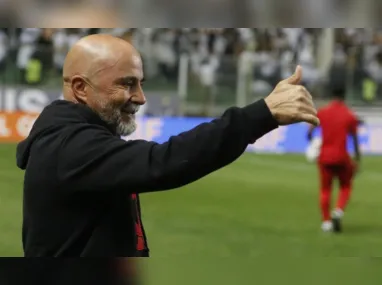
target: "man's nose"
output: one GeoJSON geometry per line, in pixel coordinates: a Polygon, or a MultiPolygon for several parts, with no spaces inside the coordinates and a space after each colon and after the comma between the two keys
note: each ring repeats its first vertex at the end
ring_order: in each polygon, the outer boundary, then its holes
{"type": "Polygon", "coordinates": [[[137,104],[142,105],[144,105],[146,102],[146,98],[142,89],[140,87],[140,90],[136,92],[132,98],[132,100],[130,100],[137,104]]]}

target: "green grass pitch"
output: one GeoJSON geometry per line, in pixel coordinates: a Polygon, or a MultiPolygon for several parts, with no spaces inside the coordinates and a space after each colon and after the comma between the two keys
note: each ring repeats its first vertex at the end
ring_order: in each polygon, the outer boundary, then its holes
{"type": "MultiPolygon", "coordinates": [[[[337,261],[337,270],[356,272],[360,270],[370,279],[357,279],[358,273],[349,279],[349,284],[379,284],[382,280],[382,272],[379,268],[381,260],[370,257],[382,257],[382,157],[365,157],[362,163],[361,172],[356,180],[351,202],[344,218],[344,231],[341,235],[325,234],[320,231],[320,214],[318,206],[318,179],[315,165],[307,163],[302,155],[280,155],[246,154],[231,165],[181,189],[142,195],[143,220],[148,237],[152,256],[151,263],[157,274],[156,284],[161,284],[160,278],[165,279],[164,284],[178,284],[182,278],[182,284],[205,283],[190,279],[184,280],[186,263],[194,264],[195,276],[213,276],[215,271],[217,277],[205,277],[208,283],[219,284],[253,284],[245,282],[254,277],[269,281],[260,284],[270,284],[285,283],[285,277],[282,272],[269,274],[269,268],[276,266],[277,261],[285,260],[284,265],[280,266],[288,276],[294,269],[299,281],[304,276],[300,274],[311,268],[308,264],[313,261],[324,266],[337,261]],[[162,272],[172,272],[170,277],[162,272]],[[339,263],[348,264],[340,268],[339,263]]],[[[23,173],[15,167],[15,145],[0,145],[0,256],[21,256],[21,221],[23,173]]],[[[308,273],[304,282],[295,282],[292,284],[323,284],[310,278],[308,273]]],[[[331,275],[334,279],[339,273],[333,269],[331,275]]],[[[333,194],[333,203],[338,195],[336,190],[333,194]]],[[[338,283],[347,282],[343,278],[338,283]]],[[[320,276],[318,269],[315,275],[320,276]]],[[[320,265],[311,265],[315,268],[320,265]]]]}

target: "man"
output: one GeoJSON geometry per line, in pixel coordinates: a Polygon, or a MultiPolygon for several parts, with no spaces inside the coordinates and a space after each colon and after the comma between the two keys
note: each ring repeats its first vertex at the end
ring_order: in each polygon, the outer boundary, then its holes
{"type": "MultiPolygon", "coordinates": [[[[349,200],[352,186],[352,182],[355,172],[357,171],[360,159],[360,151],[357,133],[358,120],[351,110],[344,104],[345,90],[341,89],[337,89],[333,91],[334,99],[325,107],[319,110],[318,116],[322,130],[322,143],[320,153],[318,159],[318,164],[320,175],[320,203],[322,214],[322,230],[326,232],[329,231],[341,232],[341,220],[349,200]],[[330,204],[332,188],[332,183],[334,178],[338,178],[340,186],[340,190],[336,208],[330,216],[330,204]],[[347,141],[349,134],[352,138],[355,151],[355,160],[352,160],[347,151],[347,141]]],[[[312,140],[314,130],[316,126],[312,126],[309,130],[308,135],[308,140],[312,140]]]]}
{"type": "Polygon", "coordinates": [[[64,100],[55,101],[44,109],[35,123],[27,139],[19,144],[17,150],[17,165],[25,170],[23,219],[23,241],[25,256],[101,256],[105,257],[126,256],[148,256],[148,247],[140,215],[139,193],[172,189],[177,188],[197,180],[214,171],[231,163],[243,153],[248,145],[279,126],[304,121],[318,126],[318,121],[311,96],[306,89],[298,84],[301,78],[301,68],[297,67],[294,75],[278,84],[272,93],[266,98],[242,108],[230,108],[220,118],[173,137],[163,144],[141,140],[125,141],[119,138],[135,131],[134,113],[146,102],[142,89],[144,78],[140,54],[126,41],[107,35],[91,35],[80,40],[68,53],[63,70],[63,88],[64,100]]]}

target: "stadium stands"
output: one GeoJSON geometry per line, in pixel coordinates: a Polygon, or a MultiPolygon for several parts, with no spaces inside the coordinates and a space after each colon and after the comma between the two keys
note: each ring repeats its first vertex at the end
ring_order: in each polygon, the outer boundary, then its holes
{"type": "Polygon", "coordinates": [[[125,28],[105,29],[46,29],[30,28],[20,29],[2,28],[0,32],[0,81],[2,86],[31,86],[46,89],[58,89],[61,85],[60,75],[64,58],[68,50],[80,37],[95,33],[111,33],[132,42],[140,51],[144,59],[146,77],[149,79],[145,87],[146,91],[165,91],[175,97],[179,92],[181,71],[179,58],[185,55],[187,63],[186,74],[186,88],[188,109],[194,109],[195,114],[213,115],[225,108],[238,102],[239,92],[244,93],[245,100],[251,100],[255,97],[262,96],[281,78],[289,75],[297,62],[303,66],[304,74],[304,84],[308,86],[316,98],[326,98],[331,88],[346,86],[349,100],[359,103],[376,104],[382,97],[381,85],[382,54],[379,47],[382,38],[380,30],[356,29],[334,29],[329,38],[325,36],[328,29],[304,29],[300,28],[258,29],[243,28],[237,29],[129,29],[125,28]],[[332,47],[333,53],[323,52],[327,43],[332,47]],[[240,90],[240,80],[244,81],[240,90]],[[243,67],[245,71],[238,76],[243,67]]]}

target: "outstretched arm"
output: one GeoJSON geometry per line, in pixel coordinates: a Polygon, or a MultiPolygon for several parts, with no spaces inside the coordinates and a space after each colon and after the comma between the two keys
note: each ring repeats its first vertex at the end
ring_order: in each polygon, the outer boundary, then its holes
{"type": "Polygon", "coordinates": [[[172,137],[166,142],[162,144],[140,140],[126,141],[113,136],[100,126],[86,124],[80,125],[75,125],[66,132],[58,158],[58,177],[65,188],[74,191],[109,191],[115,189],[124,189],[135,193],[164,190],[175,188],[188,184],[234,161],[244,152],[249,143],[254,141],[273,129],[277,128],[278,124],[273,117],[264,100],[262,100],[242,108],[232,108],[226,111],[222,117],[211,122],[202,124],[191,130],[172,137]]]}

